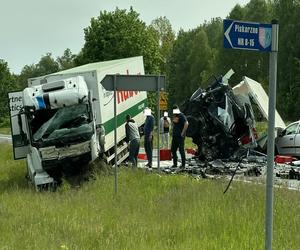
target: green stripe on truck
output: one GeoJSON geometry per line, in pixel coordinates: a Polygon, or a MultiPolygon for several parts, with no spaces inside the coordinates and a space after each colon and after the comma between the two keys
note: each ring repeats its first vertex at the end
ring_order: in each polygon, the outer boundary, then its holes
{"type": "MultiPolygon", "coordinates": [[[[147,104],[147,99],[144,99],[130,108],[117,115],[117,125],[118,127],[125,123],[125,119],[127,114],[129,114],[133,117],[137,115],[143,111],[147,104]]],[[[103,124],[103,125],[105,129],[105,133],[106,135],[113,131],[115,126],[114,123],[115,125],[114,117],[112,118],[103,124]]]]}

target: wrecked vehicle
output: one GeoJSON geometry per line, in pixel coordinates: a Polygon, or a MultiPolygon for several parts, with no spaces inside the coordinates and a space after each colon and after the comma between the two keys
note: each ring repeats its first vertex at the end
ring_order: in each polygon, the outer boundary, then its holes
{"type": "MultiPolygon", "coordinates": [[[[187,167],[179,170],[166,168],[164,172],[169,174],[180,173],[184,172],[190,174],[196,178],[218,178],[223,177],[227,178],[231,175],[228,185],[224,191],[225,194],[236,174],[241,181],[254,181],[253,177],[263,176],[255,180],[263,182],[266,171],[267,157],[263,152],[266,148],[267,135],[262,135],[259,139],[255,126],[255,115],[253,111],[254,104],[264,118],[268,120],[268,97],[261,84],[245,76],[242,81],[233,88],[228,85],[228,81],[234,72],[231,70],[223,77],[213,77],[206,89],[199,88],[192,95],[180,108],[187,117],[189,124],[186,134],[197,146],[196,154],[187,160],[187,167]]],[[[299,183],[293,180],[300,181],[300,161],[293,157],[275,156],[275,162],[274,171],[278,185],[284,185],[283,179],[288,179],[286,185],[290,188],[299,190],[299,183]]],[[[295,155],[298,145],[300,137],[300,121],[293,123],[286,128],[285,124],[276,109],[275,112],[275,131],[278,135],[275,146],[279,146],[279,138],[283,138],[282,146],[289,146],[289,150],[290,155],[295,155]]],[[[280,155],[288,152],[279,151],[280,155]]]]}
{"type": "Polygon", "coordinates": [[[280,132],[279,132],[277,137],[275,140],[275,146],[276,154],[284,155],[288,155],[300,157],[300,121],[296,121],[298,122],[291,123],[287,128],[280,132]]]}
{"type": "MultiPolygon", "coordinates": [[[[99,157],[104,158],[108,163],[114,160],[114,135],[113,92],[105,90],[100,81],[108,74],[144,74],[143,57],[134,57],[130,58],[89,64],[28,80],[28,87],[22,91],[9,93],[14,157],[16,159],[26,158],[28,175],[37,189],[54,184],[60,179],[63,173],[71,173],[99,157]]],[[[124,91],[117,91],[118,135],[117,139],[118,147],[118,164],[128,157],[128,150],[125,140],[125,131],[124,127],[126,114],[131,114],[140,128],[144,122],[143,110],[146,106],[147,97],[146,92],[124,91]]]]}
{"type": "MultiPolygon", "coordinates": [[[[183,111],[189,122],[189,127],[187,131],[187,136],[192,138],[194,143],[198,146],[198,157],[203,160],[222,159],[226,159],[237,156],[235,153],[241,148],[250,149],[262,149],[266,147],[267,135],[257,141],[258,137],[255,127],[255,116],[252,108],[252,104],[256,105],[263,116],[268,120],[268,97],[261,84],[245,76],[241,83],[232,88],[228,85],[228,81],[234,72],[231,70],[223,77],[213,77],[207,89],[200,88],[193,93],[189,100],[187,100],[183,106],[183,111]]],[[[285,128],[285,124],[276,109],[275,116],[275,125],[276,129],[280,128],[281,130],[285,128]]]]}
{"type": "Polygon", "coordinates": [[[198,157],[203,160],[222,159],[231,157],[242,144],[255,143],[256,134],[255,127],[255,120],[250,100],[248,95],[235,95],[228,84],[228,80],[234,72],[231,70],[223,77],[214,77],[211,83],[207,89],[200,88],[194,92],[188,101],[184,105],[183,112],[187,117],[189,125],[186,135],[192,138],[194,143],[198,146],[198,157]]]}

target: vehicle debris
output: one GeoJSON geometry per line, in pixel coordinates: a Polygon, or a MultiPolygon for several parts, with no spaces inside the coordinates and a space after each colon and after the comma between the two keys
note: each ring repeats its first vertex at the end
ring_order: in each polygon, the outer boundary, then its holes
{"type": "MultiPolygon", "coordinates": [[[[183,112],[187,117],[189,125],[186,135],[192,138],[193,143],[197,145],[195,152],[195,156],[188,160],[188,166],[182,169],[176,169],[166,168],[162,170],[168,174],[186,173],[198,178],[210,178],[212,179],[231,176],[229,184],[224,193],[227,191],[234,176],[242,176],[252,178],[261,176],[263,179],[266,173],[267,158],[263,151],[267,140],[266,136],[258,137],[255,126],[256,122],[252,106],[253,102],[265,118],[268,119],[268,97],[261,84],[245,76],[241,83],[232,88],[228,85],[228,81],[234,72],[231,69],[224,77],[212,77],[207,89],[198,88],[184,104],[182,108],[183,112]]],[[[291,157],[289,163],[275,165],[274,172],[277,179],[287,179],[300,180],[300,163],[296,159],[291,157]]],[[[275,127],[282,130],[286,127],[278,112],[276,110],[275,127]]],[[[287,157],[277,157],[274,160],[281,160],[287,157]]]]}
{"type": "Polygon", "coordinates": [[[214,77],[207,89],[198,88],[183,106],[183,112],[187,117],[189,125],[186,135],[192,138],[194,143],[199,147],[197,151],[199,159],[204,160],[223,159],[227,159],[233,156],[238,149],[247,144],[253,149],[257,146],[256,142],[257,134],[255,128],[255,120],[249,96],[247,95],[234,94],[232,89],[228,84],[228,80],[234,72],[231,70],[223,77],[214,77]]]}
{"type": "Polygon", "coordinates": [[[182,169],[180,168],[172,169],[174,168],[165,168],[162,170],[166,173],[170,174],[183,173],[187,173],[193,175],[198,175],[204,178],[213,178],[217,176],[223,176],[236,174],[246,176],[259,176],[263,173],[262,169],[266,166],[266,158],[261,156],[255,161],[249,161],[245,158],[239,161],[229,160],[223,160],[219,159],[210,161],[202,161],[198,159],[198,157],[191,158],[187,160],[188,166],[182,169]]]}
{"type": "MultiPolygon", "coordinates": [[[[218,179],[222,178],[229,181],[228,185],[223,192],[226,193],[234,177],[237,180],[242,181],[259,183],[263,184],[265,181],[267,162],[266,156],[253,156],[245,156],[239,161],[231,159],[220,159],[209,161],[201,161],[197,156],[188,159],[186,167],[182,169],[178,168],[175,169],[168,167],[161,168],[165,174],[187,174],[198,180],[203,179],[218,179]]],[[[274,169],[274,181],[277,186],[282,187],[282,186],[296,190],[300,190],[300,164],[298,160],[295,164],[292,162],[288,164],[275,164],[274,169]]]]}

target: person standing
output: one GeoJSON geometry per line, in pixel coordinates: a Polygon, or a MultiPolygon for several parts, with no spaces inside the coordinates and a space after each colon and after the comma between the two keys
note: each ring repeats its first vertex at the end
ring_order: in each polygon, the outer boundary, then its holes
{"type": "Polygon", "coordinates": [[[172,123],[173,121],[172,128],[173,126],[172,140],[171,149],[173,161],[173,168],[177,168],[177,150],[179,147],[179,151],[181,156],[182,163],[181,168],[185,168],[186,159],[184,147],[184,143],[185,139],[186,131],[188,127],[188,122],[184,114],[181,113],[178,106],[174,104],[173,109],[173,114],[172,123]]]}
{"type": "Polygon", "coordinates": [[[151,109],[150,108],[146,108],[144,112],[146,118],[144,126],[144,146],[146,153],[148,161],[148,162],[145,166],[152,168],[152,160],[153,142],[153,132],[155,119],[151,113],[151,109]]]}
{"type": "Polygon", "coordinates": [[[126,136],[125,140],[128,144],[129,148],[129,159],[132,163],[132,166],[137,168],[138,156],[140,145],[140,139],[139,130],[137,125],[130,115],[128,115],[130,114],[126,115],[126,121],[125,128],[126,136]]]}
{"type": "Polygon", "coordinates": [[[169,136],[171,125],[171,120],[168,116],[168,112],[164,112],[164,116],[160,119],[160,131],[162,139],[162,147],[165,148],[169,149],[169,136]]]}

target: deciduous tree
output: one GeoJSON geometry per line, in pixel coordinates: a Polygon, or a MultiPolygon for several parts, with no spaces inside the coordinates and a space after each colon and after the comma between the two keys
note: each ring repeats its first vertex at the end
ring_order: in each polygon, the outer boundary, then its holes
{"type": "Polygon", "coordinates": [[[0,59],[0,123],[2,122],[4,118],[8,116],[8,92],[13,90],[14,84],[14,78],[12,74],[10,72],[7,64],[4,60],[0,59]]]}
{"type": "Polygon", "coordinates": [[[129,11],[116,8],[115,11],[109,12],[105,11],[101,11],[99,16],[91,19],[90,26],[84,29],[85,37],[85,43],[82,50],[76,59],[76,64],[83,64],[92,62],[110,60],[136,56],[144,56],[145,69],[146,73],[158,73],[161,59],[159,48],[159,42],[146,24],[139,18],[139,14],[131,8],[129,11]]]}

